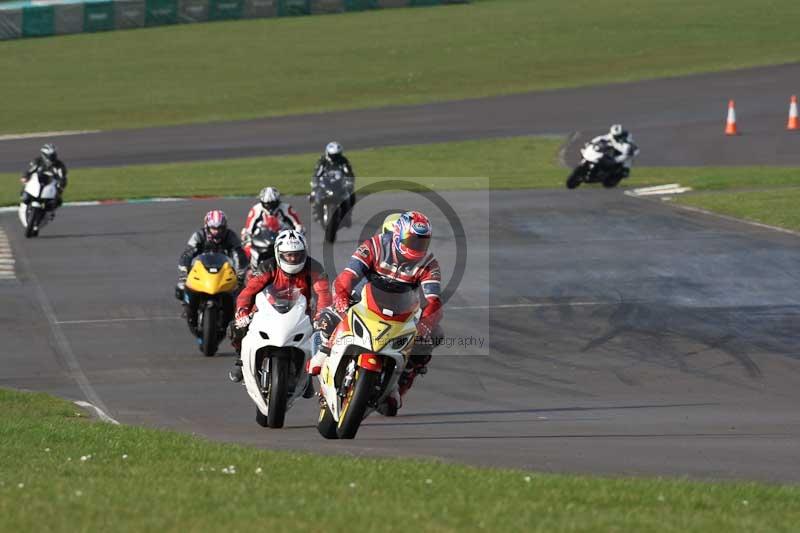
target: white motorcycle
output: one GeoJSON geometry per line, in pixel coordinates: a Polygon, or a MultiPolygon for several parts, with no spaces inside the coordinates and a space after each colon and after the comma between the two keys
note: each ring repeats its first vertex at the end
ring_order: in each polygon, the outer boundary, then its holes
{"type": "Polygon", "coordinates": [[[350,439],[354,438],[363,420],[380,405],[397,385],[415,343],[417,331],[416,325],[421,313],[417,289],[393,287],[380,287],[374,282],[369,282],[362,288],[360,301],[351,306],[334,333],[330,356],[326,358],[318,377],[320,386],[320,410],[317,428],[322,436],[329,439],[350,439]]]}
{"type": "Polygon", "coordinates": [[[574,189],[582,183],[595,183],[600,182],[605,188],[614,188],[625,177],[624,166],[616,162],[615,158],[619,153],[609,141],[603,140],[596,142],[587,142],[581,150],[582,161],[572,172],[567,179],[566,183],[567,189],[574,189]]]}
{"type": "Polygon", "coordinates": [[[20,221],[25,229],[25,237],[29,238],[37,236],[40,229],[54,218],[58,191],[55,171],[51,170],[40,173],[36,172],[31,175],[25,185],[18,211],[20,221]]]}
{"type": "Polygon", "coordinates": [[[277,290],[270,286],[257,295],[255,303],[257,310],[242,341],[241,354],[244,381],[248,394],[257,406],[256,422],[263,427],[278,428],[283,426],[286,413],[296,399],[306,391],[306,387],[311,385],[306,369],[306,362],[311,356],[313,326],[306,312],[307,300],[300,289],[277,290]]]}

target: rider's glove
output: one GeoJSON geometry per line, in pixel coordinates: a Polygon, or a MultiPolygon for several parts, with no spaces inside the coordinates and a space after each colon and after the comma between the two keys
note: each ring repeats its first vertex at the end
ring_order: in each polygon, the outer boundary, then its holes
{"type": "Polygon", "coordinates": [[[338,313],[343,314],[349,307],[349,303],[350,303],[348,294],[338,294],[334,297],[333,306],[338,313]]]}
{"type": "Polygon", "coordinates": [[[240,308],[236,311],[235,320],[235,324],[237,329],[243,329],[247,328],[250,323],[252,318],[248,310],[244,308],[240,308]]]}
{"type": "Polygon", "coordinates": [[[424,322],[420,321],[417,325],[417,336],[426,339],[430,337],[432,332],[432,328],[424,322]]]}

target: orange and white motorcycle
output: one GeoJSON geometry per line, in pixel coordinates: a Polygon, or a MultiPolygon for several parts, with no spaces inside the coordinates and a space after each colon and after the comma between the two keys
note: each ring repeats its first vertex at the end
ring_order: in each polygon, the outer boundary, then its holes
{"type": "Polygon", "coordinates": [[[363,420],[380,405],[398,383],[416,339],[417,329],[416,325],[421,313],[417,289],[393,286],[380,286],[375,282],[367,282],[362,289],[360,300],[350,307],[334,332],[330,356],[326,358],[318,378],[320,386],[320,410],[317,428],[323,437],[331,439],[353,439],[363,420]]]}

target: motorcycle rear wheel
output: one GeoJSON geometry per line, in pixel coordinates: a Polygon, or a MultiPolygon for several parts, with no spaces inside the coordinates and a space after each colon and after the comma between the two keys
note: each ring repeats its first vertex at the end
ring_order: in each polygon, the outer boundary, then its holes
{"type": "Polygon", "coordinates": [[[376,384],[379,374],[362,368],[357,368],[355,376],[350,391],[348,391],[344,404],[343,404],[337,429],[337,434],[340,439],[353,439],[356,435],[368,407],[368,402],[376,384]]]}

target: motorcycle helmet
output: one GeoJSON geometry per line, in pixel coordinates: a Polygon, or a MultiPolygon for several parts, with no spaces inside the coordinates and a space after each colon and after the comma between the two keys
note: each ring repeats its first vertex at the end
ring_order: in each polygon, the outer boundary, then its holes
{"type": "Polygon", "coordinates": [[[619,124],[615,124],[610,127],[609,134],[616,142],[622,142],[628,139],[628,132],[619,124]]]}
{"type": "Polygon", "coordinates": [[[387,234],[393,232],[394,226],[402,214],[403,213],[393,213],[387,216],[386,216],[383,222],[382,227],[382,232],[387,234]]]}
{"type": "Polygon", "coordinates": [[[225,214],[220,210],[212,210],[205,215],[204,222],[204,228],[208,242],[218,245],[222,244],[227,227],[227,220],[225,214]]]}
{"type": "Polygon", "coordinates": [[[325,151],[325,156],[328,161],[333,161],[341,156],[343,152],[342,146],[337,142],[331,142],[327,144],[325,151]]]}
{"type": "Polygon", "coordinates": [[[275,257],[279,267],[287,274],[293,275],[298,273],[303,270],[307,257],[305,237],[301,233],[294,230],[282,230],[275,239],[274,251],[275,257]]]}
{"type": "Polygon", "coordinates": [[[426,255],[432,234],[432,226],[428,218],[423,214],[417,211],[409,211],[402,214],[393,227],[393,235],[392,239],[394,248],[398,256],[403,260],[414,262],[422,260],[426,255]]]}
{"type": "Polygon", "coordinates": [[[281,202],[281,195],[278,189],[274,187],[264,187],[259,194],[259,199],[262,205],[269,213],[273,213],[279,206],[281,202]]]}
{"type": "Polygon", "coordinates": [[[40,150],[40,152],[43,158],[48,161],[53,162],[57,159],[57,151],[55,145],[51,143],[46,143],[48,144],[44,144],[40,150]]]}

